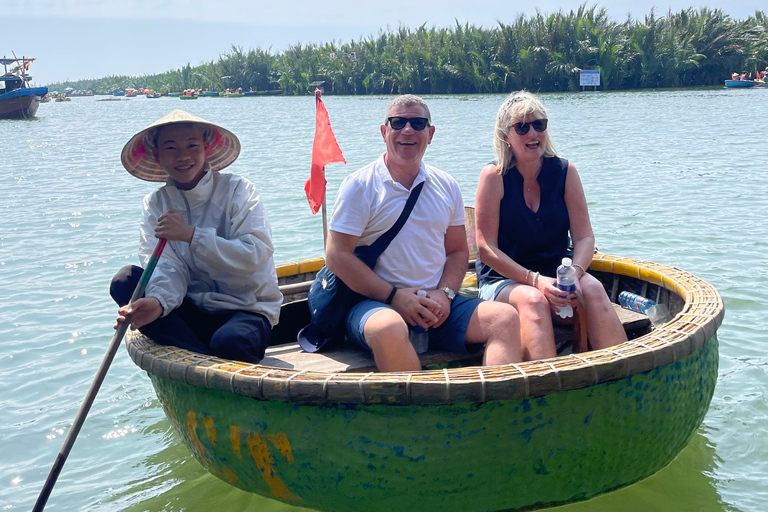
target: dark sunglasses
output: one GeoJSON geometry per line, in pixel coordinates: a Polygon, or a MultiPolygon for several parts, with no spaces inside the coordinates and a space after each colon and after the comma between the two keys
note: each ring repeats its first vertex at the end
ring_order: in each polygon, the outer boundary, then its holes
{"type": "Polygon", "coordinates": [[[522,135],[526,135],[529,131],[529,127],[532,126],[536,132],[542,132],[547,129],[548,119],[541,119],[530,122],[522,122],[514,123],[512,126],[517,134],[522,135]]]}
{"type": "Polygon", "coordinates": [[[428,118],[418,117],[404,117],[395,116],[387,118],[387,121],[393,130],[401,130],[405,128],[406,124],[410,123],[413,130],[418,131],[422,131],[428,126],[429,122],[428,118]]]}

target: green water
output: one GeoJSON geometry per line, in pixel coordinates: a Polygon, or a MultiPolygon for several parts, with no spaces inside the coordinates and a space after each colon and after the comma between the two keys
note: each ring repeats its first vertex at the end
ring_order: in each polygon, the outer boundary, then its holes
{"type": "MultiPolygon", "coordinates": [[[[314,118],[314,98],[202,98],[191,103],[169,98],[100,102],[91,97],[41,105],[35,121],[0,121],[0,358],[2,413],[0,420],[0,510],[30,510],[38,494],[110,340],[115,309],[106,292],[111,275],[125,263],[136,263],[141,198],[157,186],[131,178],[120,166],[119,151],[132,134],[176,107],[231,128],[242,140],[243,152],[230,171],[247,176],[258,185],[271,219],[278,263],[322,254],[322,220],[310,213],[302,188],[309,174],[314,118]]],[[[666,469],[635,485],[558,511],[765,511],[768,507],[768,362],[766,354],[768,297],[768,203],[766,199],[768,90],[705,89],[543,95],[550,114],[550,131],[562,156],[573,161],[582,176],[599,250],[682,267],[715,285],[725,300],[726,316],[720,331],[720,372],[709,414],[687,448],[666,469]]],[[[295,510],[283,504],[237,490],[207,474],[182,445],[163,414],[148,378],[121,348],[49,501],[49,510],[128,511],[295,510]]],[[[492,157],[490,142],[495,114],[502,96],[428,97],[437,131],[425,159],[457,177],[467,205],[473,205],[478,172],[492,157]]],[[[327,97],[325,101],[348,165],[334,164],[327,169],[330,205],[342,177],[376,158],[385,148],[378,129],[389,97],[327,97]]]]}

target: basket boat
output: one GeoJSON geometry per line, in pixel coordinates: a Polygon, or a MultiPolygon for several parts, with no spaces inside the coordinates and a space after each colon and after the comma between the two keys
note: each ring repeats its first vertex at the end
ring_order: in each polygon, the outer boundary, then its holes
{"type": "Polygon", "coordinates": [[[658,471],[677,457],[701,423],[713,395],[718,370],[717,330],[724,315],[722,299],[712,285],[676,267],[598,253],[588,270],[602,281],[613,301],[624,289],[666,304],[674,318],[655,330],[647,322],[624,322],[631,341],[606,349],[536,361],[492,367],[476,366],[435,353],[423,371],[408,373],[376,373],[362,363],[341,365],[346,371],[329,371],[346,360],[343,350],[320,354],[300,354],[293,343],[296,331],[307,323],[306,289],[323,262],[322,257],[278,266],[278,274],[286,301],[267,356],[259,365],[220,359],[157,344],[135,331],[125,340],[132,361],[148,373],[165,412],[193,456],[212,474],[241,489],[307,508],[332,511],[387,511],[414,504],[423,511],[523,510],[582,500],[634,483],[658,471]],[[310,359],[325,358],[327,365],[313,365],[310,359]]]}

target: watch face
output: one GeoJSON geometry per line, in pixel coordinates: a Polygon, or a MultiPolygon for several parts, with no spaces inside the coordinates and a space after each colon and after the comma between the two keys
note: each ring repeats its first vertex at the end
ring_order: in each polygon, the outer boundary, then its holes
{"type": "Polygon", "coordinates": [[[455,293],[451,288],[445,287],[441,290],[444,291],[449,299],[452,300],[453,300],[455,296],[455,293]]]}

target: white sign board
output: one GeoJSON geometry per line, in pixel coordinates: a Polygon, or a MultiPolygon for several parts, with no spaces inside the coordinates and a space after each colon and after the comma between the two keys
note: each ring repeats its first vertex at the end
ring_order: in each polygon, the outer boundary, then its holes
{"type": "Polygon", "coordinates": [[[600,70],[581,70],[580,75],[580,86],[600,86],[600,70]]]}

